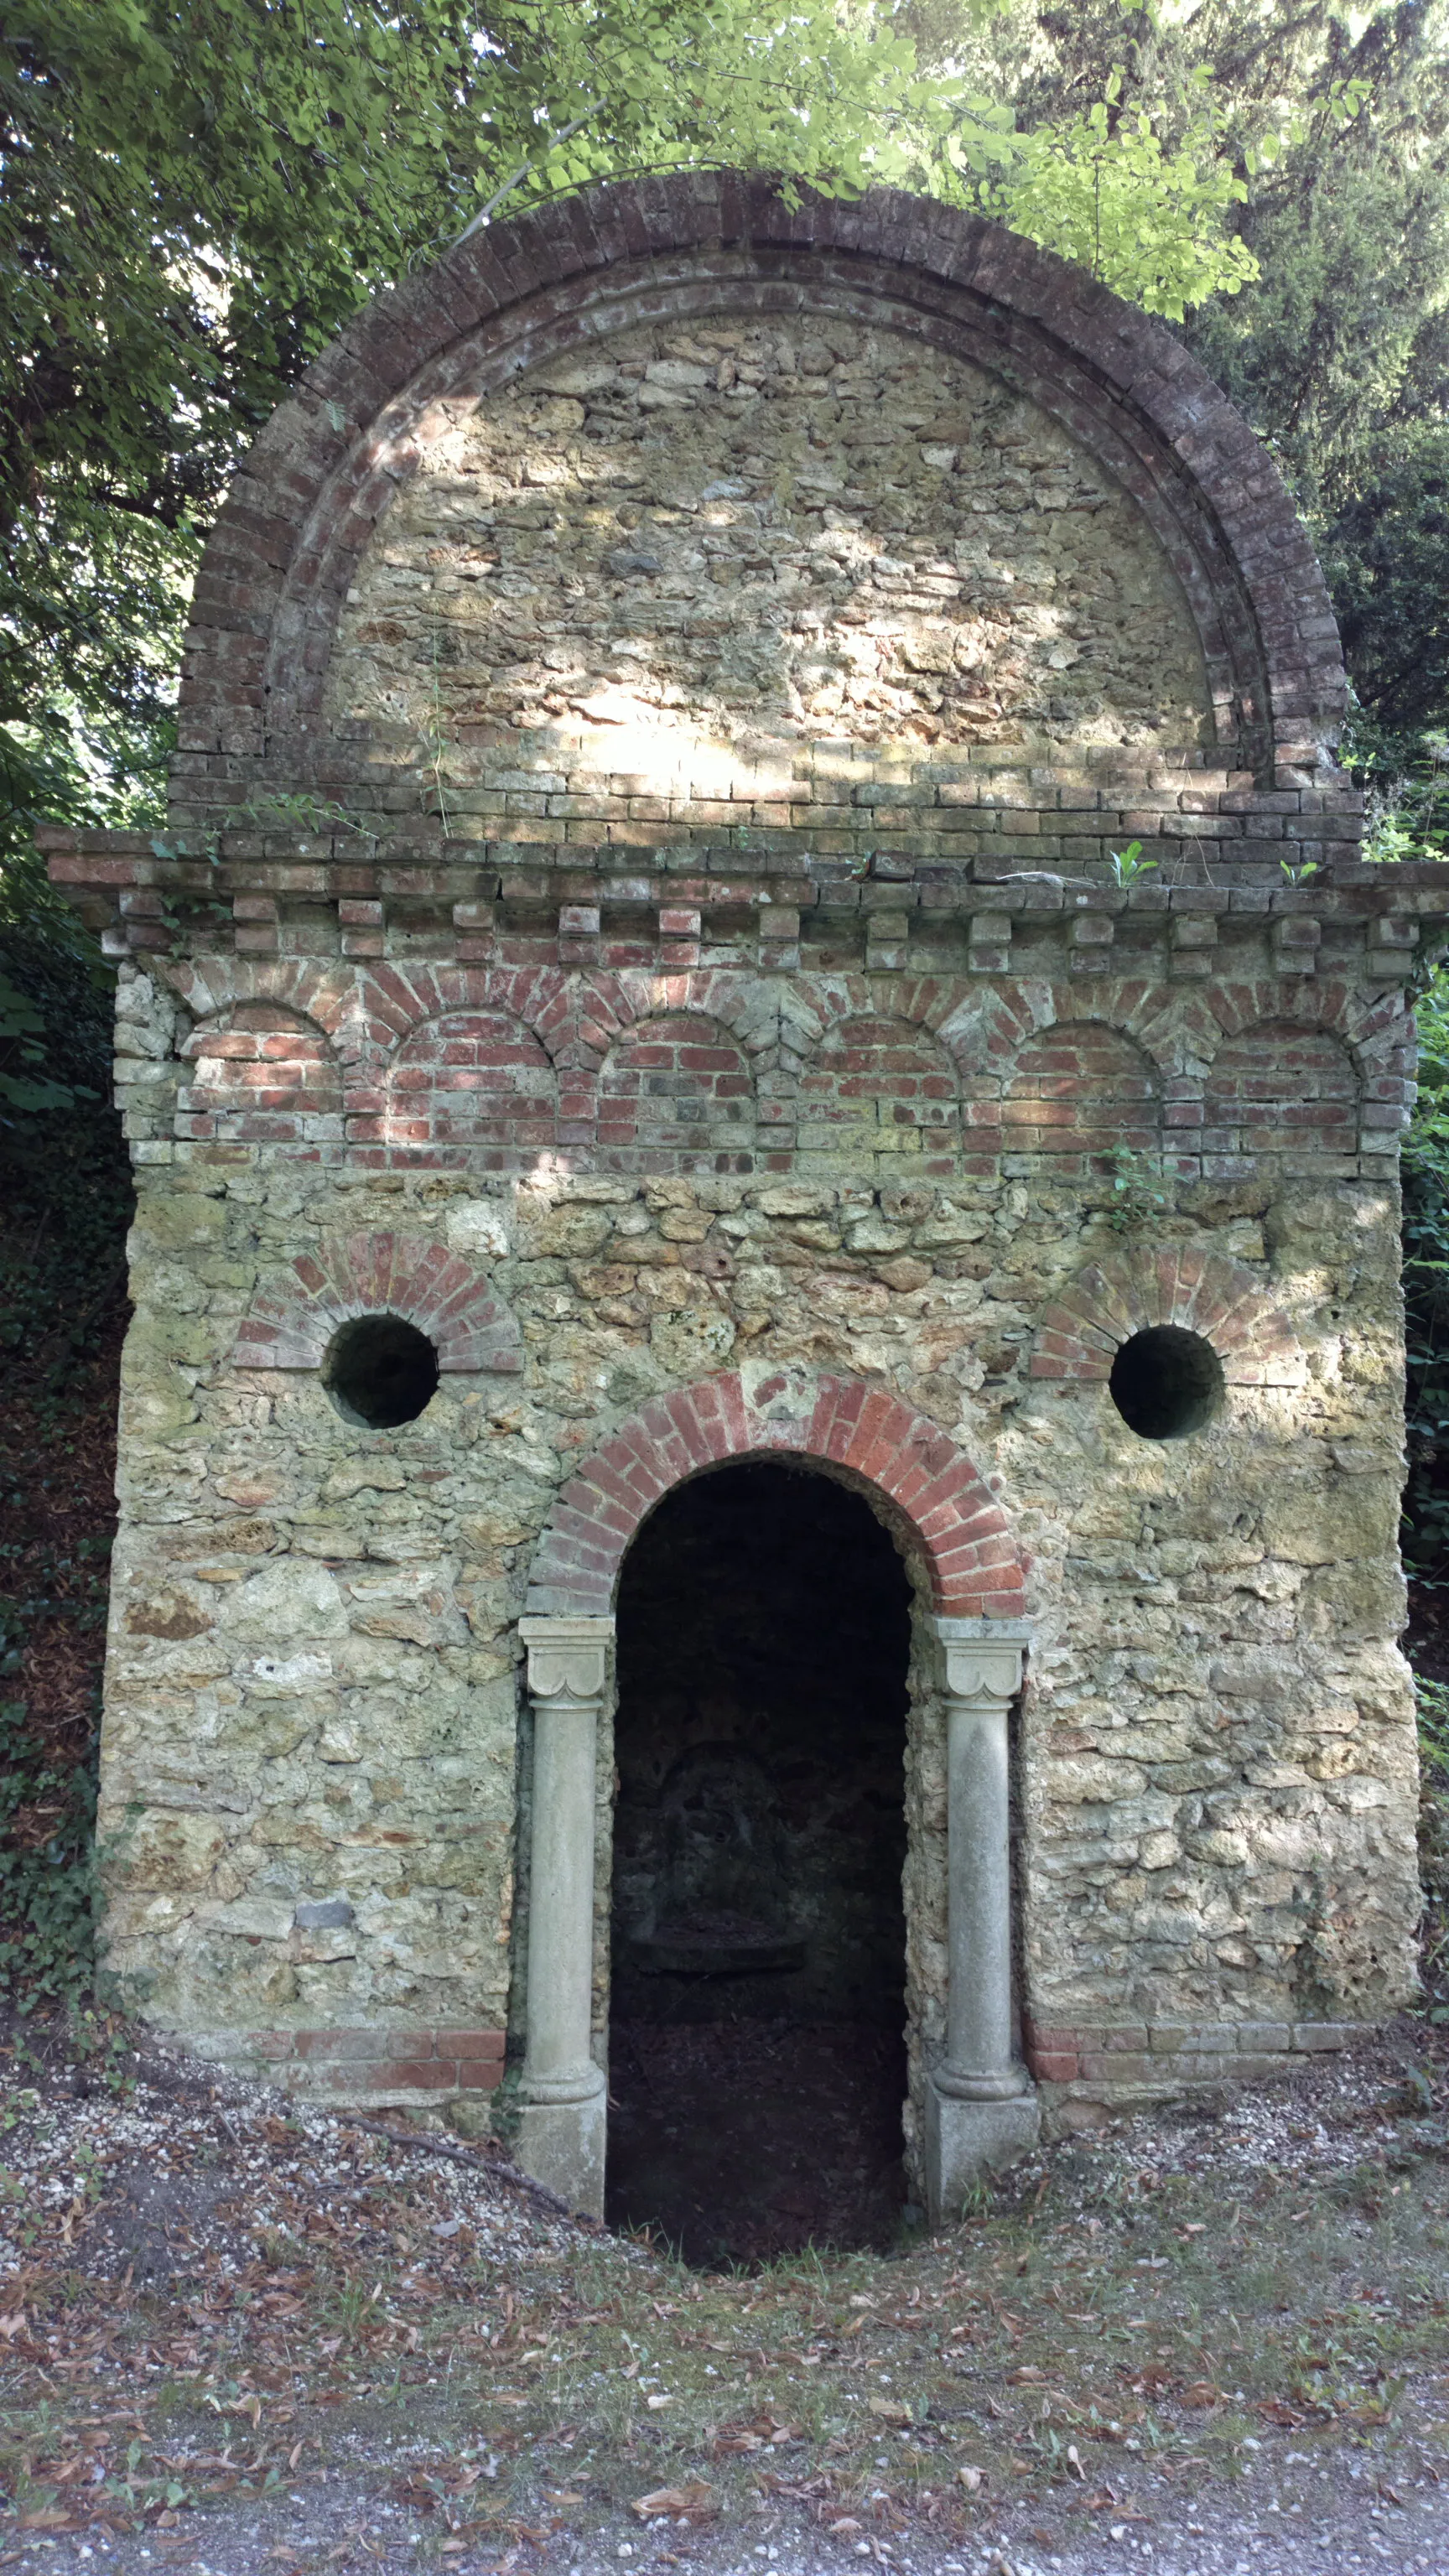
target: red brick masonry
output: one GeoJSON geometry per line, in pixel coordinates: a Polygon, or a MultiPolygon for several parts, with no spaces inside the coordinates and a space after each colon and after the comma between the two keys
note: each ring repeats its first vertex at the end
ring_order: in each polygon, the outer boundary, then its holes
{"type": "Polygon", "coordinates": [[[492,2092],[503,2079],[505,2035],[501,2030],[452,2028],[410,2029],[376,2025],[313,2030],[261,2030],[237,2035],[231,2054],[246,2054],[262,2062],[287,2085],[297,2085],[306,2069],[307,2090],[331,2092],[345,2099],[388,2092],[492,2092]]]}
{"type": "Polygon", "coordinates": [[[1024,2049],[1031,2073],[1043,2084],[1137,2089],[1144,2085],[1166,2089],[1193,2082],[1249,2081],[1283,2071],[1293,2057],[1339,2049],[1368,2034],[1369,2025],[1320,2022],[1261,2022],[1182,2024],[1124,2024],[1100,2027],[1041,2025],[1027,2018],[1024,2049]]]}
{"type": "Polygon", "coordinates": [[[531,1615],[608,1615],[623,1553],[646,1514],[670,1487],[725,1459],[795,1452],[851,1470],[897,1508],[927,1555],[935,1608],[948,1615],[1019,1617],[1024,1608],[1023,1565],[1003,1513],[975,1466],[935,1424],[877,1386],[826,1377],[806,1393],[787,1370],[749,1380],[734,1371],[653,1400],[584,1463],[561,1492],[539,1544],[527,1603],[531,1615]]]}

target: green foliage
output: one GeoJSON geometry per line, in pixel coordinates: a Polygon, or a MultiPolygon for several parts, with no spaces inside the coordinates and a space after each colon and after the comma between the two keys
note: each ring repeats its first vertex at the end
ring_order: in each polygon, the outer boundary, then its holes
{"type": "Polygon", "coordinates": [[[1365,857],[1374,862],[1440,862],[1449,857],[1449,735],[1437,727],[1408,737],[1395,734],[1358,711],[1345,736],[1341,753],[1356,782],[1364,788],[1366,809],[1365,857]]]}
{"type": "Polygon", "coordinates": [[[1159,864],[1158,859],[1144,856],[1142,841],[1133,839],[1123,851],[1110,853],[1110,863],[1116,887],[1125,889],[1149,872],[1156,870],[1159,864]]]}
{"type": "MultiPolygon", "coordinates": [[[[0,1029],[15,1023],[23,1070],[0,1077],[0,1204],[0,1357],[6,1381],[6,1437],[0,1452],[0,1989],[27,2011],[44,2000],[75,2002],[91,1980],[91,1864],[99,1687],[111,1528],[115,1347],[124,1306],[124,1235],[133,1195],[115,1114],[103,1106],[110,1084],[110,982],[67,917],[55,923],[14,867],[0,875],[0,1029]]],[[[14,1064],[0,1035],[0,1067],[14,1064]]]]}
{"type": "MultiPolygon", "coordinates": [[[[1254,268],[1236,295],[1200,295],[1184,336],[1273,449],[1313,527],[1343,624],[1349,666],[1363,706],[1387,726],[1406,733],[1449,718],[1449,423],[1449,11],[1444,0],[1369,0],[1352,12],[1299,0],[1201,0],[1191,8],[1134,7],[1115,0],[1078,0],[1070,10],[1014,1],[988,21],[947,0],[909,0],[903,15],[927,63],[951,65],[1008,105],[1021,129],[1051,136],[1063,158],[1076,131],[1119,134],[1145,113],[1166,167],[1187,150],[1218,200],[1221,243],[1251,255],[1254,268]]],[[[1130,156],[1124,156],[1122,222],[1131,226],[1130,156]]]]}
{"type": "Polygon", "coordinates": [[[1449,1589],[1449,980],[1441,970],[1433,972],[1416,1005],[1420,1047],[1419,1100],[1403,1150],[1403,1228],[1408,1377],[1407,1394],[1408,1475],[1404,1505],[1404,1552],[1411,1576],[1428,1591],[1449,1589]]]}
{"type": "Polygon", "coordinates": [[[1449,2025],[1449,1684],[1417,1676],[1416,1680],[1421,1778],[1419,1853],[1427,1916],[1420,1935],[1427,2018],[1436,2025],[1449,2025]]]}
{"type": "Polygon", "coordinates": [[[1247,197],[1246,183],[1219,153],[1215,119],[1205,112],[1175,146],[1165,141],[1146,106],[1124,111],[1119,102],[1120,80],[1112,74],[1103,97],[1059,130],[1046,126],[1016,138],[1008,167],[974,191],[980,209],[1077,264],[1144,308],[1181,322],[1189,308],[1216,294],[1236,295],[1260,273],[1254,251],[1222,224],[1225,213],[1247,197]]]}
{"type": "MultiPolygon", "coordinates": [[[[93,1833],[96,1798],[94,1736],[87,1758],[78,1762],[48,1761],[38,1753],[23,1701],[0,1702],[0,1974],[0,1991],[28,2012],[47,2002],[79,2003],[90,1991],[94,1970],[93,1928],[93,1833]],[[29,1836],[38,1822],[46,1837],[38,1845],[16,1837],[17,1825],[29,1836]]],[[[5,1645],[5,1620],[0,1606],[0,1672],[15,1650],[5,1645]]]]}
{"type": "Polygon", "coordinates": [[[1107,1222],[1114,1231],[1124,1235],[1144,1230],[1173,1212],[1176,1193],[1159,1157],[1118,1145],[1098,1159],[1110,1177],[1110,1195],[1107,1207],[1107,1222]]]}

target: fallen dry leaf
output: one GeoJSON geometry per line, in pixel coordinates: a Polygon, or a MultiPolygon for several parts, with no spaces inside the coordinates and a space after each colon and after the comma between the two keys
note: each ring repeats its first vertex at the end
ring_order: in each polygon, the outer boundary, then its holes
{"type": "Polygon", "coordinates": [[[676,2517],[683,2514],[691,2519],[705,2518],[719,2510],[711,2489],[702,2481],[690,2481],[686,2485],[666,2487],[653,2491],[634,2501],[631,2509],[642,2521],[661,2515],[676,2517]]]}
{"type": "Polygon", "coordinates": [[[971,2493],[978,2492],[985,2482],[985,2473],[978,2466],[967,2464],[958,2469],[958,2481],[971,2493]]]}
{"type": "Polygon", "coordinates": [[[899,2426],[908,2426],[912,2420],[909,2407],[898,2401],[873,2394],[868,2400],[868,2411],[888,2423],[899,2426]]]}
{"type": "Polygon", "coordinates": [[[1220,2401],[1220,2393],[1212,2383],[1205,2381],[1197,2381],[1183,2390],[1181,2402],[1187,2407],[1200,2409],[1214,2407],[1220,2401]]]}

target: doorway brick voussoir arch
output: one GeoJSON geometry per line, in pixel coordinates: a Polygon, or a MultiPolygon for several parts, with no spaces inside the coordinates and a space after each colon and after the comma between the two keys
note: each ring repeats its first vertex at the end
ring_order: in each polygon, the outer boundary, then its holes
{"type": "Polygon", "coordinates": [[[875,1490],[907,1524],[927,1562],[934,1610],[942,1616],[1013,1619],[1024,1613],[1026,1568],[999,1503],[974,1465],[936,1425],[881,1388],[848,1378],[811,1379],[783,1370],[725,1373],[653,1400],[614,1432],[563,1487],[539,1542],[526,1606],[530,1617],[609,1617],[624,1554],[644,1519],[672,1488],[711,1467],[738,1460],[792,1455],[840,1470],[875,1490]]]}

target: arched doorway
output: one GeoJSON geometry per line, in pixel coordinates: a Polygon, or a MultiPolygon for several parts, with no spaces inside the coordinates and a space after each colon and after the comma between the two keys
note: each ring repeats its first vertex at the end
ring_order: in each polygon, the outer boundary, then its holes
{"type": "Polygon", "coordinates": [[[884,2243],[899,2227],[904,2199],[902,2112],[905,2094],[905,1763],[910,1586],[894,1542],[859,1493],[804,1465],[759,1459],[720,1468],[675,1488],[643,1525],[625,1558],[617,1598],[616,1781],[611,1920],[610,2106],[606,2211],[615,2224],[655,2226],[691,2260],[766,2259],[809,2243],[884,2243]]]}
{"type": "MultiPolygon", "coordinates": [[[[875,1497],[909,1550],[914,1590],[908,1887],[910,1942],[911,2161],[933,2222],[957,2214],[979,2177],[1019,2153],[1037,2134],[1037,2108],[1017,2046],[1012,1991],[1009,1714],[1024,1672],[1024,1568],[1001,1507],[970,1461],[933,1422],[878,1385],[755,1362],[653,1399],[581,1461],[560,1492],[536,1550],[519,1635],[532,1722],[526,1881],[522,1890],[524,2054],[515,2149],[520,2165],[578,2209],[602,2216],[605,2202],[609,1872],[600,1844],[599,1745],[609,1743],[616,1597],[631,1548],[676,1493],[748,1465],[870,1495],[854,1524],[885,1565],[875,1497]]],[[[856,1598],[827,1544],[817,1542],[781,1595],[768,1565],[776,1642],[751,1610],[767,1658],[793,1653],[802,1621],[822,1658],[856,1598]]],[[[704,1548],[696,1592],[715,1583],[715,1554],[704,1548]]],[[[788,1963],[766,1971],[757,1953],[745,1974],[796,1975],[788,1963]]],[[[675,1779],[678,1801],[694,1793],[688,1774],[675,1779]]]]}

